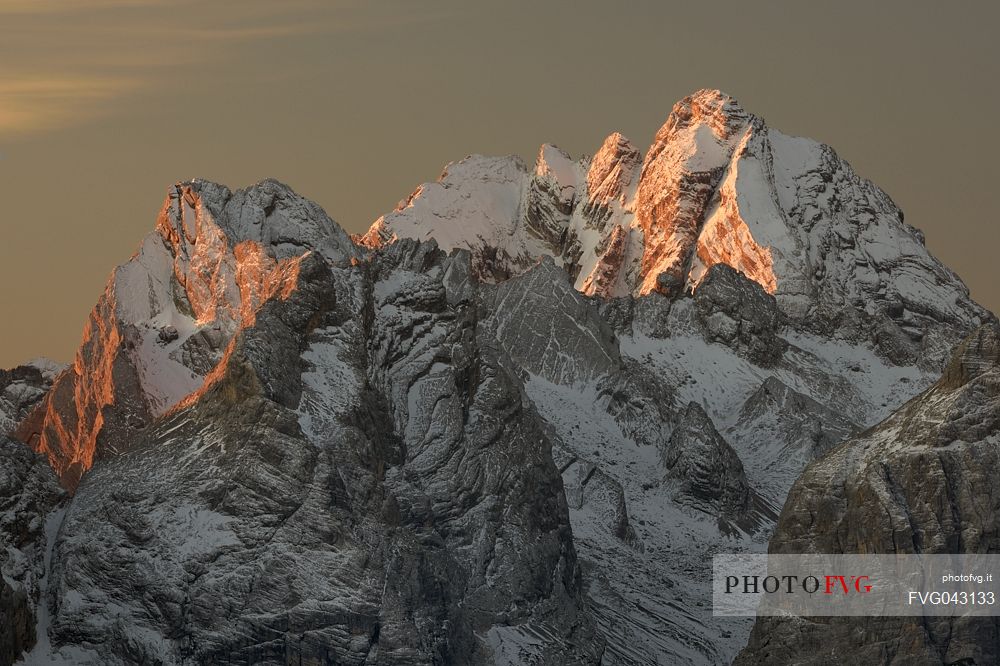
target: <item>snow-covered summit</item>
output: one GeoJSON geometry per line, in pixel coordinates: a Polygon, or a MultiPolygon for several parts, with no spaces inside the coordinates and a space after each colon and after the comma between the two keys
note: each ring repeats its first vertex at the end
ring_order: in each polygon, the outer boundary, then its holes
{"type": "Polygon", "coordinates": [[[487,280],[501,280],[529,269],[541,253],[553,256],[573,277],[576,288],[587,294],[610,297],[658,292],[672,297],[696,288],[710,266],[724,262],[773,293],[785,315],[826,335],[835,330],[903,342],[912,356],[930,356],[937,365],[943,360],[955,328],[990,316],[971,300],[963,282],[928,253],[921,233],[903,222],[903,215],[885,192],[861,177],[827,145],[779,133],[719,90],[700,90],[677,103],[644,156],[620,133],[611,134],[592,158],[573,161],[561,150],[544,144],[532,170],[516,157],[471,156],[448,166],[437,183],[422,184],[399,208],[377,220],[363,239],[369,247],[401,238],[435,238],[444,249],[465,248],[473,252],[475,269],[487,280]]]}

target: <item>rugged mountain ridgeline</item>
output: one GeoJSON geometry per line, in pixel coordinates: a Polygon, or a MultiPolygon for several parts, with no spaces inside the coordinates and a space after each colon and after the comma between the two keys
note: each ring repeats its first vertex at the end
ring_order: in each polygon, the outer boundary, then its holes
{"type": "MultiPolygon", "coordinates": [[[[645,155],[619,133],[609,136],[594,157],[574,161],[554,146],[543,146],[533,171],[516,158],[468,157],[352,240],[318,207],[273,180],[234,192],[203,180],[172,187],[155,227],[130,261],[116,270],[90,318],[77,359],[66,370],[23,368],[2,376],[4,428],[32,448],[6,441],[0,489],[0,611],[11,629],[0,637],[0,664],[27,652],[28,663],[513,663],[727,663],[747,644],[751,622],[710,617],[710,554],[765,549],[790,486],[814,459],[786,504],[774,543],[822,544],[826,535],[794,533],[793,505],[822,499],[815,471],[863,440],[839,443],[880,422],[917,394],[985,384],[952,365],[939,381],[952,344],[994,317],[971,301],[961,280],[935,260],[889,198],[821,144],[780,134],[718,91],[701,91],[677,104],[645,155]]],[[[902,462],[895,495],[922,492],[931,469],[902,462]]],[[[760,625],[740,658],[767,662],[760,625]]],[[[985,442],[988,408],[960,424],[985,442]]],[[[950,544],[942,526],[927,524],[920,539],[950,544]]],[[[948,480],[960,466],[976,464],[973,458],[948,458],[948,480]]],[[[863,472],[834,463],[840,479],[863,472]]]]}
{"type": "Polygon", "coordinates": [[[393,212],[380,218],[360,240],[371,247],[402,237],[435,238],[441,247],[470,249],[478,275],[494,282],[525,271],[544,253],[553,256],[585,294],[611,297],[657,293],[675,297],[699,285],[712,265],[727,264],[763,287],[795,327],[829,337],[867,338],[884,356],[901,365],[923,358],[936,372],[956,339],[943,332],[968,329],[969,323],[985,316],[956,276],[926,253],[921,232],[903,223],[902,213],[882,190],[862,179],[828,146],[778,133],[719,91],[702,90],[678,103],[644,156],[617,132],[606,139],[594,157],[574,161],[556,146],[542,146],[533,171],[518,158],[471,156],[447,167],[438,182],[422,185],[393,212]]]}

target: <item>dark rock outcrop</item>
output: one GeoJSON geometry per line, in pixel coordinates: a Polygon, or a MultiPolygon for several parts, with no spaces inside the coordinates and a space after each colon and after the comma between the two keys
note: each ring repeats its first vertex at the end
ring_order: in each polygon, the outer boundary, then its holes
{"type": "Polygon", "coordinates": [[[711,419],[698,404],[691,402],[683,413],[669,440],[661,451],[666,480],[675,482],[679,485],[674,495],[681,501],[699,507],[707,507],[725,517],[739,517],[750,509],[751,493],[739,456],[717,431],[711,419]]]}
{"type": "Polygon", "coordinates": [[[725,264],[716,264],[710,268],[694,294],[695,309],[707,339],[721,342],[743,353],[752,361],[764,367],[774,366],[788,345],[777,335],[783,320],[774,297],[769,294],[757,283],[725,264]]]}
{"type": "Polygon", "coordinates": [[[0,370],[0,436],[9,434],[26,418],[44,397],[58,374],[64,370],[63,366],[50,361],[40,359],[31,363],[7,370],[0,370]]]}

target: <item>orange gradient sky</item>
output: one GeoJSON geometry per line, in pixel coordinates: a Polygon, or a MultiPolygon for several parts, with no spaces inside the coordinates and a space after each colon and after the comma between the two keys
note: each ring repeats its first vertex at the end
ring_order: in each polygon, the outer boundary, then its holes
{"type": "Polygon", "coordinates": [[[70,361],[87,315],[113,267],[126,260],[153,226],[168,184],[197,176],[240,187],[272,175],[323,205],[349,232],[362,230],[421,182],[434,179],[446,163],[472,153],[519,154],[531,160],[542,142],[553,142],[575,155],[594,152],[608,133],[618,129],[644,149],[676,100],[701,87],[722,88],[775,127],[831,144],[863,174],[882,186],[925,233],[931,250],[966,281],[981,304],[1000,310],[994,259],[1000,238],[992,199],[998,177],[1000,66],[994,39],[1000,13],[997,3],[878,2],[616,3],[581,1],[478,3],[451,1],[227,0],[0,0],[0,232],[1,367],[42,355],[70,361]]]}

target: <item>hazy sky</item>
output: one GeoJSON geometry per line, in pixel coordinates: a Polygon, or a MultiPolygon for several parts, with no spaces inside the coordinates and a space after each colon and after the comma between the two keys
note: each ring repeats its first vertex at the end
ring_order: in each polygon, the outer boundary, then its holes
{"type": "Polygon", "coordinates": [[[904,210],[907,221],[925,230],[931,250],[966,280],[979,302],[998,311],[996,191],[1000,148],[1000,55],[997,48],[998,3],[886,2],[473,2],[250,0],[0,0],[0,313],[0,367],[41,355],[70,361],[88,314],[113,267],[125,261],[152,228],[168,184],[199,176],[239,187],[272,175],[319,203],[350,232],[362,230],[421,182],[435,179],[445,164],[471,153],[519,154],[532,160],[541,142],[553,142],[575,155],[593,152],[608,133],[618,129],[645,148],[675,101],[701,87],[721,88],[779,129],[830,143],[860,172],[882,186],[904,210]]]}

